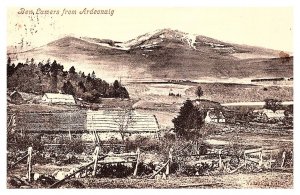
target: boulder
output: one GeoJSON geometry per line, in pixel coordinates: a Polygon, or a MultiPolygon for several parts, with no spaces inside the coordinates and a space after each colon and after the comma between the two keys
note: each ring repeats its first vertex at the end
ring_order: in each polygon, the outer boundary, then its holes
{"type": "Polygon", "coordinates": [[[53,174],[54,178],[57,180],[61,180],[65,178],[68,174],[67,172],[61,171],[57,171],[57,173],[53,174]]]}
{"type": "Polygon", "coordinates": [[[40,174],[38,173],[34,173],[33,177],[34,181],[38,180],[40,176],[40,174]]]}

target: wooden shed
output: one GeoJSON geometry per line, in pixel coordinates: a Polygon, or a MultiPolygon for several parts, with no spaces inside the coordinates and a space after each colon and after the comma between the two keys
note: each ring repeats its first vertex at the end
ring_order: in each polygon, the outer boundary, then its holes
{"type": "Polygon", "coordinates": [[[42,96],[42,101],[43,103],[52,104],[63,104],[74,105],[76,104],[75,100],[73,96],[68,94],[51,93],[45,93],[43,97],[42,96]]]}

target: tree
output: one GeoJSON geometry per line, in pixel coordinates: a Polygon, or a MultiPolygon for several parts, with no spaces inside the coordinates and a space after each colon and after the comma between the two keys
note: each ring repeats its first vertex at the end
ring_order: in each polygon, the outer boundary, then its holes
{"type": "Polygon", "coordinates": [[[181,137],[182,137],[189,140],[194,140],[198,138],[203,136],[203,132],[200,131],[202,126],[204,123],[204,112],[201,112],[198,108],[194,106],[191,100],[187,100],[180,109],[179,115],[171,121],[174,123],[174,132],[181,137]]]}
{"type": "Polygon", "coordinates": [[[76,73],[74,66],[73,66],[69,69],[69,73],[74,74],[76,73]]]}
{"type": "Polygon", "coordinates": [[[113,119],[117,126],[123,142],[124,144],[125,139],[125,135],[128,129],[128,127],[134,123],[135,123],[133,115],[134,115],[133,109],[125,107],[123,107],[122,110],[115,111],[118,112],[115,114],[113,119]]]}
{"type": "Polygon", "coordinates": [[[201,87],[202,86],[198,86],[196,89],[195,93],[198,98],[200,99],[201,95],[202,97],[204,93],[201,87]]]}
{"type": "Polygon", "coordinates": [[[31,58],[30,63],[30,65],[34,65],[35,61],[34,63],[34,58],[31,58]]]}
{"type": "Polygon", "coordinates": [[[81,89],[83,93],[86,92],[86,87],[85,87],[83,82],[81,81],[77,83],[79,84],[78,85],[79,89],[81,89]]]}
{"type": "Polygon", "coordinates": [[[11,59],[12,58],[8,57],[7,62],[7,75],[8,77],[12,76],[15,70],[15,64],[11,64],[11,59]]]}
{"type": "Polygon", "coordinates": [[[129,94],[125,87],[121,87],[116,90],[116,94],[114,94],[118,97],[123,98],[121,99],[128,98],[129,98],[129,94]]]}
{"type": "Polygon", "coordinates": [[[113,84],[114,89],[117,89],[121,87],[121,86],[118,80],[115,80],[113,84]]]}
{"type": "Polygon", "coordinates": [[[265,102],[264,108],[266,109],[269,109],[273,111],[274,113],[277,109],[278,110],[282,108],[282,102],[281,100],[273,99],[266,99],[264,100],[265,102]]]}
{"type": "Polygon", "coordinates": [[[95,72],[93,71],[91,75],[91,78],[94,79],[96,78],[95,72]]]}
{"type": "Polygon", "coordinates": [[[7,62],[7,66],[10,66],[11,64],[11,59],[8,55],[7,62]]]}
{"type": "Polygon", "coordinates": [[[75,90],[73,86],[70,81],[68,81],[64,83],[62,89],[63,93],[73,95],[75,95],[75,90]]]}
{"type": "Polygon", "coordinates": [[[90,73],[89,72],[86,78],[87,83],[88,82],[92,80],[91,77],[90,73]]]}

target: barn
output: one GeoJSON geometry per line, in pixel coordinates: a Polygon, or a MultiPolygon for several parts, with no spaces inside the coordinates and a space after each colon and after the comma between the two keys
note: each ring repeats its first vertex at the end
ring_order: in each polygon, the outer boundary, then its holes
{"type": "Polygon", "coordinates": [[[75,100],[73,96],[68,94],[51,93],[45,93],[42,98],[42,103],[53,104],[59,104],[74,105],[76,104],[75,100]]]}
{"type": "Polygon", "coordinates": [[[87,111],[87,121],[86,125],[87,131],[93,134],[97,133],[101,140],[115,139],[122,140],[121,133],[124,133],[125,137],[129,139],[134,139],[138,136],[157,137],[159,132],[159,125],[155,115],[141,114],[136,111],[126,110],[101,110],[99,111],[87,111]]]}

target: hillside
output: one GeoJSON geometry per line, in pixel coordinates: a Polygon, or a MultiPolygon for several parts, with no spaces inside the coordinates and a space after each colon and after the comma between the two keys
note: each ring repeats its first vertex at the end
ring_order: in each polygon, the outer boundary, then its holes
{"type": "Polygon", "coordinates": [[[167,29],[162,29],[154,32],[145,34],[123,43],[111,40],[84,37],[78,38],[68,36],[50,43],[44,46],[20,53],[9,53],[11,57],[17,56],[18,60],[34,57],[35,59],[40,61],[49,59],[56,59],[62,63],[76,65],[77,69],[86,69],[91,72],[93,70],[104,79],[112,80],[121,77],[125,79],[187,79],[196,80],[204,77],[219,78],[246,78],[269,77],[292,77],[293,71],[293,57],[288,57],[288,53],[282,57],[285,52],[262,48],[228,43],[207,37],[198,35],[193,35],[175,30],[167,29]],[[114,73],[114,78],[110,78],[112,70],[114,73]]]}
{"type": "Polygon", "coordinates": [[[120,84],[116,79],[113,84],[110,84],[100,78],[97,78],[95,72],[84,74],[86,73],[79,71],[77,72],[73,65],[67,72],[62,64],[56,62],[56,59],[52,62],[48,61],[44,64],[41,62],[35,62],[33,58],[28,62],[15,64],[10,62],[12,61],[8,57],[7,68],[7,85],[8,91],[13,91],[15,90],[32,94],[59,93],[69,94],[82,99],[88,102],[95,103],[101,102],[101,97],[110,98],[130,98],[127,89],[120,84]]]}

